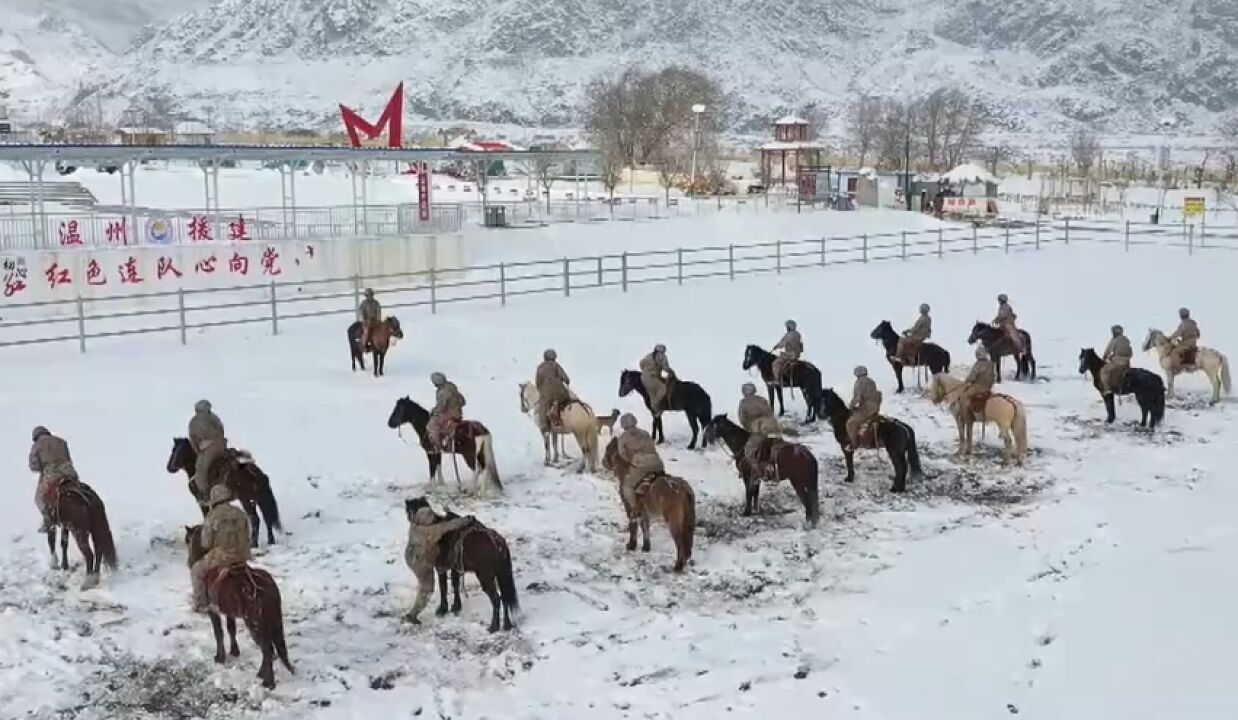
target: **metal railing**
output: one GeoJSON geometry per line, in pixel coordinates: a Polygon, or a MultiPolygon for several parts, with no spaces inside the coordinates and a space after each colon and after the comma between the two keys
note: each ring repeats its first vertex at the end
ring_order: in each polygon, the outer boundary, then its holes
{"type": "Polygon", "coordinates": [[[617,288],[625,293],[636,286],[764,274],[778,274],[806,268],[945,257],[962,253],[1034,251],[1047,246],[1081,242],[1180,248],[1191,254],[1213,250],[1238,250],[1238,230],[1201,234],[1191,225],[1184,233],[1175,227],[1143,225],[1129,222],[1069,221],[998,227],[944,227],[928,230],[621,253],[480,265],[448,269],[254,285],[0,305],[0,347],[74,341],[83,353],[92,339],[154,333],[176,333],[185,345],[191,331],[221,326],[267,324],[274,335],[287,322],[309,317],[354,316],[363,285],[383,288],[384,310],[434,312],[460,303],[491,302],[504,306],[522,296],[553,294],[566,297],[596,289],[617,288]]]}

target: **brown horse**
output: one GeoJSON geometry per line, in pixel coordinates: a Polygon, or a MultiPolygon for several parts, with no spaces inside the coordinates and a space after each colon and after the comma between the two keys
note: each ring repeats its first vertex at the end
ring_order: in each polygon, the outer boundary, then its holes
{"type": "MultiPolygon", "coordinates": [[[[231,489],[240,502],[250,520],[251,534],[251,547],[258,547],[259,521],[259,509],[266,524],[269,544],[275,544],[274,529],[282,530],[278,507],[271,488],[269,478],[253,461],[252,457],[244,451],[230,449],[225,456],[217,460],[211,472],[231,489]]],[[[173,447],[166,465],[167,472],[171,474],[183,470],[191,480],[196,471],[197,453],[186,438],[174,437],[173,447]]],[[[209,509],[206,497],[198,494],[192,482],[188,486],[205,518],[209,509]]]]}
{"type": "MultiPolygon", "coordinates": [[[[277,584],[269,573],[244,563],[238,563],[208,571],[205,579],[210,608],[207,613],[211,621],[217,648],[215,662],[221,664],[225,662],[222,627],[219,613],[226,615],[230,644],[230,653],[234,658],[240,654],[236,639],[236,618],[242,618],[263,655],[258,675],[267,689],[275,688],[273,661],[277,655],[290,673],[296,673],[288,657],[284,634],[281,598],[277,584]]],[[[190,567],[208,552],[201,544],[201,526],[186,527],[185,539],[190,567]]]]}
{"type": "Polygon", "coordinates": [[[361,370],[365,371],[364,352],[368,351],[373,354],[373,375],[377,377],[385,375],[385,357],[394,339],[403,339],[404,335],[399,320],[394,316],[389,316],[371,330],[369,346],[362,348],[362,325],[359,320],[350,325],[347,332],[353,371],[357,370],[359,365],[361,370]]]}
{"type": "Polygon", "coordinates": [[[86,576],[81,587],[85,591],[98,585],[101,564],[105,564],[113,571],[117,566],[117,555],[113,538],[103,502],[90,486],[77,480],[63,481],[54,491],[55,495],[51,500],[51,507],[55,508],[56,522],[46,534],[54,570],[57,563],[56,543],[57,525],[61,526],[61,570],[69,570],[67,550],[69,534],[72,534],[84,559],[86,576]]]}
{"type": "MultiPolygon", "coordinates": [[[[500,628],[500,606],[502,610],[502,630],[513,630],[512,614],[519,615],[519,603],[514,579],[511,554],[506,541],[500,534],[479,522],[442,536],[435,563],[441,600],[435,615],[442,617],[448,613],[447,580],[449,571],[454,596],[450,611],[458,615],[462,609],[460,582],[462,572],[473,572],[492,605],[492,615],[488,632],[497,632],[500,628]]],[[[406,514],[411,522],[419,508],[431,506],[424,496],[405,501],[406,514]]],[[[460,518],[450,510],[441,515],[435,514],[438,522],[460,518]]]]}
{"type": "Polygon", "coordinates": [[[725,415],[717,415],[706,427],[704,435],[708,443],[720,439],[724,442],[735,459],[745,486],[746,494],[744,513],[746,517],[757,510],[761,480],[766,479],[777,481],[789,480],[806,511],[806,519],[810,527],[816,527],[820,517],[819,502],[819,471],[817,459],[807,447],[774,439],[767,440],[773,477],[761,478],[744,457],[744,449],[750,434],[739,426],[729,421],[725,415]]]}
{"type": "Polygon", "coordinates": [[[618,454],[618,438],[613,438],[604,451],[603,466],[617,476],[623,507],[628,518],[629,540],[626,550],[634,551],[636,546],[638,522],[643,537],[642,552],[651,551],[650,532],[650,516],[653,512],[662,517],[666,524],[676,547],[676,561],[672,568],[674,572],[682,572],[692,556],[695,526],[695,495],[690,485],[684,479],[661,473],[643,480],[634,490],[631,503],[623,491],[623,484],[632,467],[618,454]]]}

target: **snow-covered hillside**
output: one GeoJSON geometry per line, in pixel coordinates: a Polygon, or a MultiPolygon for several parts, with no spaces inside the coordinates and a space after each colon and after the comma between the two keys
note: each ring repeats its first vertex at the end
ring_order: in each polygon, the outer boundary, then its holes
{"type": "MultiPolygon", "coordinates": [[[[257,329],[212,329],[180,346],[173,335],[102,340],[81,356],[63,345],[7,350],[0,380],[0,457],[11,458],[11,480],[0,484],[0,520],[8,531],[0,556],[0,703],[15,716],[71,718],[675,718],[847,716],[878,719],[1234,716],[1229,600],[1238,589],[1238,527],[1233,519],[1235,406],[1206,407],[1202,380],[1186,379],[1161,431],[1151,438],[1129,427],[1134,405],[1119,407],[1123,423],[1107,429],[1095,390],[1075,373],[1079,346],[1100,345],[1114,321],[1138,335],[1146,325],[1167,325],[1183,303],[1196,310],[1208,345],[1234,352],[1238,330],[1222,320],[1238,255],[1073,243],[1036,252],[965,255],[765,276],[514,300],[509,306],[455,305],[435,315],[402,313],[408,339],[389,356],[386,379],[350,373],[339,321],[299,320],[273,339],[257,329]],[[838,446],[817,428],[802,439],[821,457],[824,522],[807,532],[789,487],[766,486],[760,517],[740,517],[741,488],[723,451],[687,452],[683,417],[668,417],[668,466],[696,487],[699,517],[695,563],[683,577],[669,574],[670,542],[656,523],[652,555],[625,553],[613,480],[542,468],[540,441],[518,406],[516,383],[528,379],[545,346],[556,347],[578,393],[603,412],[613,406],[648,417],[634,400],[615,398],[618,373],[662,340],[678,372],[709,390],[717,412],[734,411],[744,344],[773,342],[785,317],[796,317],[826,381],[846,393],[853,365],[866,362],[886,394],[884,411],[915,426],[927,471],[905,498],[889,495],[886,459],[863,453],[859,484],[842,486],[838,446]],[[241,658],[216,669],[208,623],[187,610],[189,580],[178,538],[198,514],[180,478],[164,473],[166,455],[200,396],[212,398],[235,445],[248,448],[271,475],[289,534],[258,558],[280,580],[296,677],[277,670],[280,686],[270,694],[256,688],[254,647],[243,638],[241,658]],[[485,602],[471,579],[462,617],[429,618],[417,629],[400,623],[415,588],[401,557],[406,528],[401,501],[424,491],[425,459],[385,426],[396,397],[429,401],[431,371],[446,371],[469,397],[467,412],[492,428],[507,494],[490,502],[457,495],[453,480],[433,501],[479,517],[508,536],[525,618],[513,634],[485,634],[485,602]],[[914,393],[899,397],[868,330],[882,317],[909,323],[919,302],[933,303],[935,336],[967,371],[966,331],[1000,290],[1011,294],[1022,325],[1035,334],[1042,381],[1002,386],[1029,407],[1032,451],[1026,469],[1001,470],[992,431],[974,465],[955,464],[953,422],[914,393]],[[124,568],[91,592],[47,566],[23,472],[29,428],[40,422],[69,438],[79,468],[107,501],[124,568]]],[[[645,234],[676,231],[671,225],[645,225],[645,234]]]]}

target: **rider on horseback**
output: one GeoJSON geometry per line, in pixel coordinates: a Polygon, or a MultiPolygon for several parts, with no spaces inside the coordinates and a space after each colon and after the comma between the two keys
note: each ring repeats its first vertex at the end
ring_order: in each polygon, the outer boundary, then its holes
{"type": "Polygon", "coordinates": [[[381,322],[381,306],[375,298],[374,289],[368,288],[364,292],[364,299],[358,307],[358,317],[362,324],[361,347],[362,351],[369,349],[372,330],[381,322]]]}
{"type": "Polygon", "coordinates": [[[906,364],[914,363],[924,342],[928,340],[931,336],[932,323],[930,315],[930,307],[926,302],[919,306],[919,316],[913,326],[904,331],[898,342],[893,359],[906,364]]]}
{"type": "Polygon", "coordinates": [[[234,498],[231,490],[222,483],[211,488],[209,497],[210,509],[202,527],[200,538],[202,548],[209,551],[191,566],[194,612],[206,612],[209,603],[206,585],[206,576],[211,570],[249,561],[251,532],[248,518],[243,510],[230,503],[234,498]]]}
{"type": "Polygon", "coordinates": [[[1173,344],[1172,356],[1175,371],[1194,364],[1198,341],[1200,337],[1200,330],[1195,320],[1190,317],[1190,310],[1184,307],[1179,309],[1180,324],[1169,339],[1173,344]]]}
{"type": "Polygon", "coordinates": [[[639,428],[635,416],[629,413],[623,415],[619,420],[623,433],[618,437],[617,451],[620,458],[631,466],[627,478],[621,478],[621,493],[629,507],[636,507],[636,497],[639,486],[646,480],[665,471],[663,463],[657,451],[655,443],[649,433],[639,428]]]}
{"type": "Polygon", "coordinates": [[[861,365],[854,369],[855,380],[851,405],[852,415],[847,419],[845,427],[849,441],[849,445],[852,450],[858,447],[858,432],[863,425],[878,416],[882,401],[882,394],[878,389],[875,382],[868,376],[867,368],[861,365]]]}
{"type": "Polygon", "coordinates": [[[438,546],[443,537],[447,534],[461,529],[476,521],[473,516],[441,521],[431,508],[427,506],[419,509],[412,515],[405,553],[406,563],[413,572],[418,582],[418,588],[412,609],[405,617],[414,624],[419,624],[418,616],[427,605],[435,587],[435,560],[438,554],[438,546]]]}
{"type": "Polygon", "coordinates": [[[436,403],[432,411],[427,427],[427,433],[433,447],[437,449],[444,449],[456,426],[463,418],[462,410],[467,402],[454,383],[448,381],[442,372],[433,372],[430,379],[436,388],[436,403]]]}
{"type": "Polygon", "coordinates": [[[666,347],[662,344],[657,344],[651,353],[647,354],[639,363],[639,368],[643,385],[648,394],[651,412],[656,416],[661,416],[667,396],[667,381],[673,373],[666,354],[666,347]]]}
{"type": "Polygon", "coordinates": [[[981,410],[983,416],[983,404],[991,394],[992,388],[996,381],[996,369],[984,347],[978,346],[975,352],[976,361],[963,384],[959,389],[953,402],[958,404],[956,409],[966,423],[974,422],[973,412],[977,409],[981,410]]]}
{"type": "Polygon", "coordinates": [[[757,395],[755,384],[746,382],[741,388],[742,398],[737,409],[738,422],[749,435],[743,451],[743,458],[751,468],[759,472],[763,465],[760,451],[762,443],[768,436],[779,432],[780,428],[775,417],[772,407],[766,399],[757,395]]]}
{"type": "Polygon", "coordinates": [[[219,417],[213,413],[212,404],[204,399],[197,402],[194,407],[195,414],[189,422],[187,434],[194,451],[198,453],[195,470],[191,483],[201,505],[209,496],[211,485],[211,470],[216,461],[226,454],[228,445],[223,425],[219,417]]]}
{"type": "Polygon", "coordinates": [[[28,461],[30,471],[40,474],[36,490],[35,503],[42,517],[41,533],[48,533],[56,522],[55,493],[64,481],[77,481],[79,477],[73,465],[67,443],[63,439],[51,434],[49,430],[43,426],[36,426],[32,432],[32,445],[28,461]]]}
{"type": "Polygon", "coordinates": [[[786,320],[785,325],[786,332],[772,349],[775,352],[782,351],[773,361],[772,366],[773,379],[776,384],[787,384],[791,367],[801,356],[804,350],[803,339],[797,328],[797,323],[793,320],[786,320]]]}
{"type": "Polygon", "coordinates": [[[553,430],[558,429],[561,423],[560,414],[563,407],[572,400],[567,386],[571,383],[566,371],[557,363],[557,352],[553,349],[546,349],[543,355],[543,361],[536,370],[534,381],[539,397],[538,409],[539,423],[553,430]]]}
{"type": "Polygon", "coordinates": [[[1132,346],[1121,325],[1113,325],[1111,331],[1113,336],[1106,347],[1102,358],[1106,363],[1100,372],[1100,376],[1103,393],[1111,395],[1119,391],[1124,374],[1129,370],[1133,353],[1132,346]]]}
{"type": "Polygon", "coordinates": [[[998,312],[991,324],[996,328],[1002,330],[1013,349],[1013,355],[1023,354],[1023,343],[1021,335],[1016,325],[1017,316],[1008,302],[1007,294],[1001,293],[997,298],[999,305],[998,312]]]}

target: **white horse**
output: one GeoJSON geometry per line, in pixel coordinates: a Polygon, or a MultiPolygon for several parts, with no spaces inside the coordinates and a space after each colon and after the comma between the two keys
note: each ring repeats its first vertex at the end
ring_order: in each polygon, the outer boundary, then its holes
{"type": "MultiPolygon", "coordinates": [[[[991,422],[996,425],[1006,450],[1005,464],[1013,463],[1021,466],[1025,459],[1028,446],[1027,435],[1027,415],[1023,404],[1015,398],[1001,394],[991,394],[985,404],[983,415],[972,414],[973,420],[981,423],[991,422]]],[[[958,395],[964,382],[945,373],[936,373],[931,381],[928,396],[934,404],[940,404],[944,401],[951,405],[951,412],[956,421],[959,438],[958,457],[968,456],[972,453],[973,423],[965,423],[958,395]]]]}
{"type": "Polygon", "coordinates": [[[541,397],[533,382],[519,383],[521,411],[530,415],[542,434],[545,452],[545,465],[550,466],[558,462],[561,456],[566,458],[567,454],[562,448],[562,436],[569,434],[574,436],[582,452],[582,460],[576,472],[587,470],[592,473],[597,472],[600,424],[592,408],[569,391],[571,401],[560,410],[560,428],[555,430],[544,424],[537,410],[541,397]]]}
{"type": "Polygon", "coordinates": [[[1154,350],[1166,377],[1167,395],[1173,398],[1175,375],[1203,371],[1208,378],[1213,390],[1211,403],[1216,405],[1221,399],[1223,390],[1226,396],[1233,390],[1228,360],[1223,354],[1216,350],[1200,346],[1196,350],[1195,365],[1172,369],[1175,363],[1172,356],[1173,344],[1163,332],[1151,328],[1143,346],[1144,351],[1154,350]]]}

